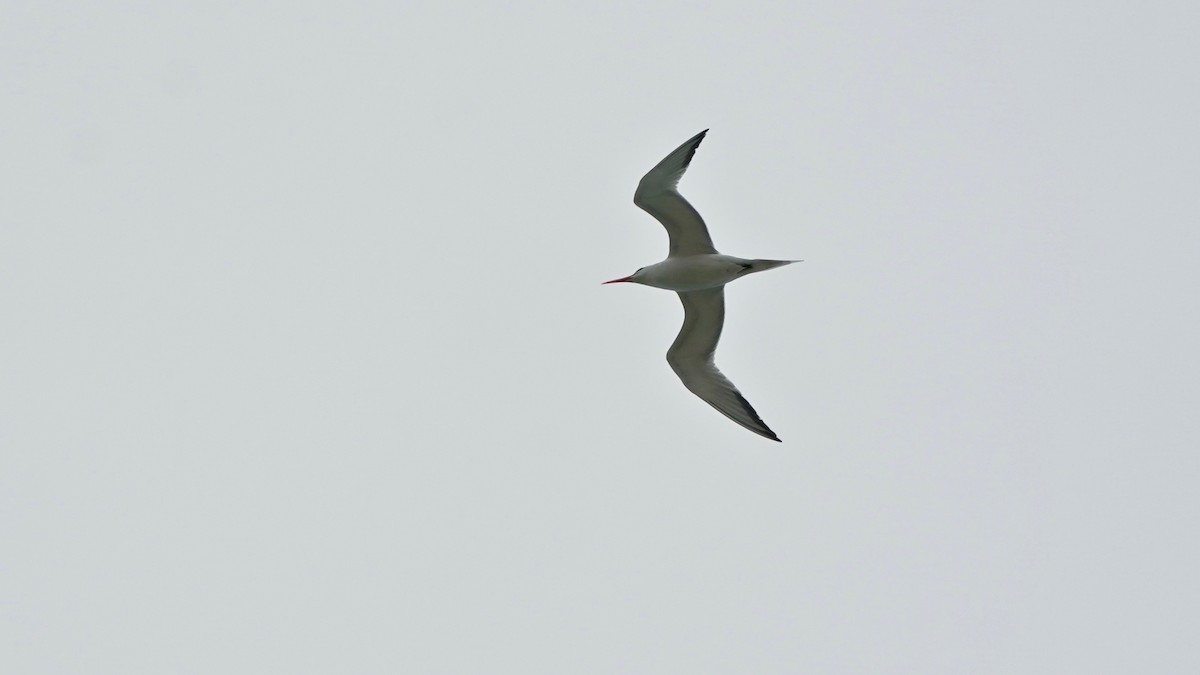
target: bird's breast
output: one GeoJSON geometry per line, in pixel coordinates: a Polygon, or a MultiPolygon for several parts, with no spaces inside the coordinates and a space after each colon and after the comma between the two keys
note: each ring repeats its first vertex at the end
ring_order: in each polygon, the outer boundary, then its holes
{"type": "Polygon", "coordinates": [[[671,258],[644,269],[644,284],[673,291],[688,291],[719,287],[735,279],[745,271],[745,262],[740,259],[720,254],[705,254],[671,258]]]}

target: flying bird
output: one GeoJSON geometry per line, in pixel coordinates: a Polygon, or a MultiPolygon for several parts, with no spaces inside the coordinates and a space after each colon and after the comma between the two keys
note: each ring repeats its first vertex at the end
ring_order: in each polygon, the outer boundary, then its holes
{"type": "Polygon", "coordinates": [[[781,441],[733,384],[714,364],[714,354],[724,323],[724,285],[752,273],[769,270],[799,261],[785,260],[743,259],[718,253],[700,215],[677,190],[678,183],[708,131],[707,128],[671,152],[642,178],[634,194],[634,203],[657,219],[667,231],[670,241],[668,257],[661,262],[639,269],[631,275],[602,283],[636,283],[677,292],[684,309],[684,320],[680,332],[667,352],[667,360],[686,388],[733,421],[751,431],[774,441],[781,441]]]}

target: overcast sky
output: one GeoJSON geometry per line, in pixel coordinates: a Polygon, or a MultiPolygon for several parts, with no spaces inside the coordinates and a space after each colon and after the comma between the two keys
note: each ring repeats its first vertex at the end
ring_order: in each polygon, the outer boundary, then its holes
{"type": "Polygon", "coordinates": [[[652,2],[105,3],[8,1],[0,12],[0,646],[0,672],[29,674],[297,673],[1200,673],[1200,602],[1200,272],[1200,6],[1193,2],[652,2]],[[685,390],[663,359],[683,316],[674,293],[602,282],[665,257],[664,230],[630,201],[639,177],[672,148],[711,127],[680,188],[706,218],[718,249],[733,255],[806,261],[732,284],[718,362],[784,442],[778,445],[736,426],[685,390]]]}

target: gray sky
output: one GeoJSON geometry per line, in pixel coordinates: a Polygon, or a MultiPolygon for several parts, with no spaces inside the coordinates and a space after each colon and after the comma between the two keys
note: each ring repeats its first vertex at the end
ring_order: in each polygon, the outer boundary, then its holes
{"type": "Polygon", "coordinates": [[[0,671],[16,673],[1193,673],[1198,671],[1200,415],[1197,300],[1200,251],[1200,10],[1194,2],[979,2],[469,3],[7,3],[0,21],[0,344],[0,671]],[[711,126],[681,189],[708,221],[718,249],[745,257],[803,258],[806,262],[732,284],[719,363],[785,443],[773,444],[734,425],[683,389],[663,359],[683,315],[673,293],[598,283],[663,258],[667,237],[630,199],[639,177],[678,143],[711,126]]]}

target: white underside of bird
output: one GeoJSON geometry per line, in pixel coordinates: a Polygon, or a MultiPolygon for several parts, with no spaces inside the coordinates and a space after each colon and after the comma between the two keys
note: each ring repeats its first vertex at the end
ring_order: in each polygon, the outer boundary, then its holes
{"type": "Polygon", "coordinates": [[[677,292],[685,310],[683,326],[667,354],[668,362],[686,387],[717,410],[748,430],[775,441],[780,440],[737,389],[716,367],[713,357],[724,323],[724,285],[752,273],[769,270],[798,261],[782,260],[746,259],[717,253],[702,217],[677,191],[678,183],[708,129],[690,139],[668,155],[642,178],[634,197],[635,204],[658,219],[670,237],[669,255],[664,261],[637,270],[634,274],[603,283],[636,283],[677,292]]]}

